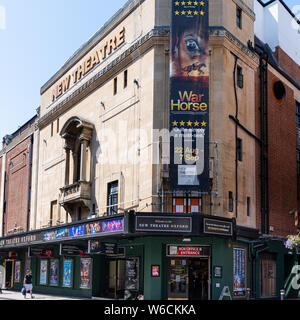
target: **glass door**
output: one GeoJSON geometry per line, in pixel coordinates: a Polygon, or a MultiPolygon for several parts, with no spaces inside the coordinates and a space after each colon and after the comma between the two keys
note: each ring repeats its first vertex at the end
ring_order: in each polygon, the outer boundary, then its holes
{"type": "Polygon", "coordinates": [[[188,300],[188,273],[187,260],[181,259],[171,259],[169,260],[168,269],[168,296],[169,300],[174,300],[179,299],[184,300],[188,300]]]}
{"type": "Polygon", "coordinates": [[[108,267],[107,296],[110,298],[116,299],[124,297],[125,279],[125,273],[126,265],[125,260],[108,260],[108,267]]]}

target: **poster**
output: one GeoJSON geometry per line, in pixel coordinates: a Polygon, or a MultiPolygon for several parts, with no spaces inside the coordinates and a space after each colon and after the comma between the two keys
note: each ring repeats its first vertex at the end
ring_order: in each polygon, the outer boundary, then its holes
{"type": "Polygon", "coordinates": [[[125,290],[139,291],[139,263],[138,259],[128,259],[130,260],[126,260],[126,265],[125,284],[125,290]]]}
{"type": "Polygon", "coordinates": [[[246,266],[247,261],[246,260],[246,249],[241,247],[234,247],[233,250],[233,295],[236,296],[241,297],[245,297],[246,295],[246,279],[247,275],[246,266]]]}
{"type": "Polygon", "coordinates": [[[14,282],[18,283],[19,282],[21,281],[21,261],[16,261],[15,264],[14,282]]]}
{"type": "Polygon", "coordinates": [[[72,287],[73,275],[73,260],[71,259],[65,259],[63,263],[63,287],[71,288],[72,287]]]}
{"type": "Polygon", "coordinates": [[[83,289],[91,289],[92,277],[92,259],[90,258],[81,258],[80,261],[80,288],[83,289]]]}
{"type": "Polygon", "coordinates": [[[51,259],[50,262],[50,286],[58,286],[59,276],[59,260],[57,259],[51,259]]]}
{"type": "Polygon", "coordinates": [[[171,19],[171,39],[170,62],[170,136],[170,186],[171,190],[186,190],[209,191],[209,49],[208,45],[209,35],[208,21],[209,9],[208,0],[198,1],[182,1],[172,0],[171,19]]]}
{"type": "Polygon", "coordinates": [[[152,265],[152,271],[151,273],[152,277],[160,277],[160,266],[158,265],[152,265]]]}
{"type": "Polygon", "coordinates": [[[43,285],[47,285],[48,266],[48,260],[41,260],[40,263],[40,284],[43,285]]]}

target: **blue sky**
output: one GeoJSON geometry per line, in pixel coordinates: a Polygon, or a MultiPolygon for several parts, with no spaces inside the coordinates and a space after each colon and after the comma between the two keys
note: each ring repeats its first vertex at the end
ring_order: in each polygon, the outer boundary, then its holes
{"type": "MultiPolygon", "coordinates": [[[[110,1],[98,0],[0,0],[0,134],[0,150],[3,136],[14,132],[22,125],[35,115],[36,109],[40,104],[40,88],[65,62],[81,45],[85,42],[120,8],[125,4],[128,0],[114,0],[110,1]]],[[[285,0],[291,8],[296,5],[300,5],[300,0],[285,0]]]]}

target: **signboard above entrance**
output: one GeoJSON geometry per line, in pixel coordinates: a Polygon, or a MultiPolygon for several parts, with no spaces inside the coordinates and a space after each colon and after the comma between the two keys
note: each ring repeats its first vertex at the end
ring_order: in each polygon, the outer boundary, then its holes
{"type": "Polygon", "coordinates": [[[192,217],[185,217],[151,216],[136,216],[136,223],[135,230],[142,232],[177,232],[192,233],[192,217]]]}
{"type": "Polygon", "coordinates": [[[210,256],[210,247],[208,246],[190,246],[184,245],[186,246],[178,245],[168,245],[167,248],[167,256],[174,257],[206,257],[210,256]]]}

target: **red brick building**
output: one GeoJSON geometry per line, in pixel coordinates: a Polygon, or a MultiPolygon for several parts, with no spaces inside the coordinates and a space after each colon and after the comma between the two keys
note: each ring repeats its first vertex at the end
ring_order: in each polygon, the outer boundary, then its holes
{"type": "Polygon", "coordinates": [[[3,138],[3,148],[0,153],[0,169],[1,177],[0,182],[1,198],[1,211],[3,222],[3,226],[1,232],[3,236],[29,231],[30,227],[31,203],[32,179],[33,146],[34,140],[35,123],[37,118],[36,115],[14,133],[3,138]]]}

